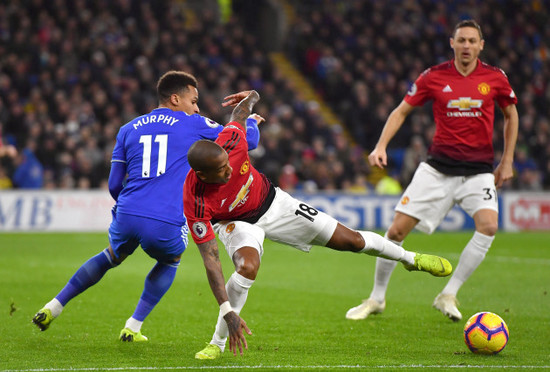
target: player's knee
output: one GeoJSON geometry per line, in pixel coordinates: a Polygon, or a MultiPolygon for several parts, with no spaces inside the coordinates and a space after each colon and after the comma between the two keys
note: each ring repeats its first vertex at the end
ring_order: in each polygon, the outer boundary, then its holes
{"type": "Polygon", "coordinates": [[[334,249],[341,251],[345,251],[358,252],[362,250],[365,246],[365,241],[361,234],[357,231],[349,230],[350,231],[340,235],[338,241],[333,241],[334,245],[329,243],[327,246],[334,249]]]}
{"type": "Polygon", "coordinates": [[[354,252],[358,252],[362,250],[365,246],[365,241],[360,232],[354,231],[354,234],[351,235],[348,244],[350,248],[349,250],[354,252]]]}
{"type": "Polygon", "coordinates": [[[402,242],[406,237],[406,233],[405,232],[394,225],[391,225],[389,229],[387,231],[387,238],[390,240],[398,242],[402,242]]]}
{"type": "Polygon", "coordinates": [[[361,250],[365,247],[365,242],[360,232],[351,229],[339,223],[331,239],[327,242],[325,246],[339,251],[348,251],[357,252],[361,250]]]}
{"type": "Polygon", "coordinates": [[[477,227],[477,231],[478,231],[483,234],[489,236],[495,236],[498,230],[498,223],[491,222],[487,222],[482,224],[481,224],[477,227]]]}
{"type": "Polygon", "coordinates": [[[237,273],[238,273],[244,277],[251,280],[255,280],[259,267],[259,262],[256,262],[252,260],[243,260],[236,268],[237,273]]]}

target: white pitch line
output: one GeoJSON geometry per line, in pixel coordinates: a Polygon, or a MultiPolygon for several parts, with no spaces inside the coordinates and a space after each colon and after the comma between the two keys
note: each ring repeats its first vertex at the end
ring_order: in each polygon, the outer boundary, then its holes
{"type": "Polygon", "coordinates": [[[376,366],[362,365],[317,365],[309,366],[287,365],[275,365],[269,366],[265,365],[247,366],[194,366],[156,367],[152,366],[130,367],[83,368],[49,368],[27,369],[20,369],[2,370],[2,372],[58,372],[69,371],[73,372],[78,371],[114,371],[137,370],[221,370],[248,369],[309,369],[313,370],[320,369],[331,369],[335,368],[346,369],[394,369],[423,368],[438,368],[455,369],[476,368],[480,369],[485,368],[496,368],[505,369],[509,368],[526,369],[550,369],[550,365],[453,365],[423,365],[380,365],[376,366]]]}

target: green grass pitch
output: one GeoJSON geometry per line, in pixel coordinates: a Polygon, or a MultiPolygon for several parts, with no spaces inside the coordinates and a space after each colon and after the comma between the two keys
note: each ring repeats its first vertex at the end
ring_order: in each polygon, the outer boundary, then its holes
{"type": "MultiPolygon", "coordinates": [[[[0,370],[24,371],[167,370],[351,370],[468,369],[475,366],[479,369],[525,368],[550,369],[550,232],[499,233],[485,260],[459,292],[463,322],[453,323],[431,307],[432,301],[448,280],[417,272],[408,272],[399,265],[394,272],[388,293],[386,312],[363,321],[345,320],[345,312],[369,294],[372,287],[375,259],[371,256],[337,252],[315,246],[309,254],[267,241],[259,273],[242,314],[254,334],[247,337],[249,347],[243,356],[236,357],[226,352],[220,360],[200,362],[193,357],[210,339],[217,316],[217,305],[208,285],[202,261],[195,245],[191,244],[185,252],[173,286],[144,323],[142,332],[150,338],[148,343],[122,343],[116,339],[126,320],[132,313],[142,290],[144,278],[155,262],[139,249],[119,267],[108,272],[101,282],[73,300],[46,332],[40,332],[31,322],[32,316],[63,287],[72,274],[85,260],[108,245],[106,234],[0,234],[0,370]],[[474,355],[468,351],[463,341],[462,329],[467,317],[479,311],[491,311],[500,315],[509,325],[510,340],[504,351],[495,356],[474,355]]],[[[430,237],[416,232],[406,240],[406,249],[444,255],[456,266],[462,248],[470,238],[471,233],[436,233],[430,237]]],[[[226,278],[234,271],[223,247],[221,253],[226,278]]]]}

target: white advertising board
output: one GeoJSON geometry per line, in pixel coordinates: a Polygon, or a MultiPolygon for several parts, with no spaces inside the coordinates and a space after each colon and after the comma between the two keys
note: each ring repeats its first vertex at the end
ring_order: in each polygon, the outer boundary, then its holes
{"type": "Polygon", "coordinates": [[[0,231],[84,231],[107,231],[111,218],[110,210],[115,203],[107,190],[79,191],[70,190],[48,191],[39,191],[0,191],[0,231]]]}
{"type": "MultiPolygon", "coordinates": [[[[107,231],[111,220],[111,208],[115,204],[107,190],[78,191],[74,190],[38,191],[24,191],[10,190],[0,192],[0,232],[28,231],[77,232],[107,231]]],[[[295,194],[297,198],[328,213],[351,228],[371,230],[386,230],[393,217],[393,209],[400,197],[397,196],[358,195],[341,193],[332,194],[319,192],[312,194],[295,194]]],[[[550,230],[550,193],[501,192],[499,196],[499,228],[503,231],[550,230]]],[[[455,205],[438,228],[442,231],[474,230],[473,219],[455,205]]]]}

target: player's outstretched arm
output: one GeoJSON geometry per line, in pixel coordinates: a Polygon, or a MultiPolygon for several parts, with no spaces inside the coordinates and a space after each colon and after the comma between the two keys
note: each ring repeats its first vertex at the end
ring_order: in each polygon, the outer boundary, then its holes
{"type": "MultiPolygon", "coordinates": [[[[225,287],[225,282],[221,265],[219,258],[219,250],[215,239],[197,245],[201,254],[206,271],[208,280],[212,291],[219,305],[228,301],[228,296],[225,287]]],[[[229,335],[229,347],[235,356],[238,347],[241,356],[243,352],[243,346],[247,350],[247,344],[246,339],[243,333],[243,329],[248,335],[252,334],[245,321],[238,316],[235,312],[230,311],[223,317],[228,325],[229,335]]]]}
{"type": "Polygon", "coordinates": [[[224,107],[231,106],[235,106],[245,98],[253,91],[251,90],[245,90],[247,91],[243,91],[229,95],[225,97],[224,96],[224,101],[222,102],[222,106],[224,107]]]}
{"type": "Polygon", "coordinates": [[[368,156],[369,164],[372,166],[376,166],[382,169],[387,165],[387,156],[386,149],[390,141],[401,127],[409,113],[411,112],[414,107],[403,100],[399,106],[395,108],[389,116],[385,124],[379,139],[375,148],[368,156]]]}
{"type": "Polygon", "coordinates": [[[255,90],[251,90],[249,94],[236,105],[231,115],[230,122],[234,121],[239,123],[246,131],[246,119],[252,114],[252,109],[257,102],[260,98],[259,94],[255,90]]]}

